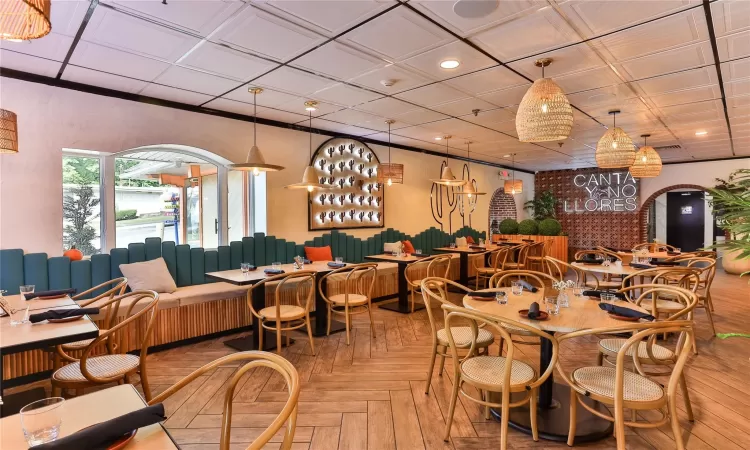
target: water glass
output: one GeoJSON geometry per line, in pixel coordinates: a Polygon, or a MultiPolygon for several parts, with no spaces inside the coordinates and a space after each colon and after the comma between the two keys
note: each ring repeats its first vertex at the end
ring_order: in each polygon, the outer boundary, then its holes
{"type": "Polygon", "coordinates": [[[485,240],[481,238],[479,238],[478,243],[479,246],[485,246],[485,240]]]}
{"type": "Polygon", "coordinates": [[[33,294],[35,290],[35,285],[23,285],[19,287],[20,294],[24,299],[25,300],[24,294],[33,294]]]}
{"type": "Polygon", "coordinates": [[[681,248],[679,248],[675,247],[674,250],[674,252],[681,253],[681,248]]]}
{"type": "Polygon", "coordinates": [[[519,296],[522,294],[523,290],[523,286],[519,281],[515,281],[513,282],[512,283],[512,291],[513,295],[519,296]]]}
{"type": "Polygon", "coordinates": [[[275,271],[281,270],[282,268],[282,263],[280,262],[272,262],[272,269],[275,271]]]}
{"type": "Polygon", "coordinates": [[[250,270],[251,264],[249,263],[244,262],[242,263],[241,264],[241,271],[243,274],[247,274],[250,270]]]}
{"type": "Polygon", "coordinates": [[[422,250],[420,249],[415,249],[415,254],[420,255],[422,254],[422,250]]]}
{"type": "Polygon", "coordinates": [[[338,256],[340,257],[335,257],[335,262],[338,264],[343,264],[344,262],[343,257],[342,257],[338,256]]]}
{"type": "Polygon", "coordinates": [[[574,296],[579,297],[581,297],[585,289],[585,287],[583,284],[579,283],[575,285],[573,289],[574,296]]]}
{"type": "Polygon", "coordinates": [[[557,297],[553,296],[547,296],[549,297],[545,297],[545,303],[546,309],[548,314],[553,315],[558,315],[559,313],[559,303],[558,305],[557,297]]]}
{"type": "Polygon", "coordinates": [[[20,411],[20,416],[23,432],[28,445],[31,447],[43,444],[57,439],[62,421],[64,399],[60,397],[53,397],[37,401],[24,406],[20,411]]]}
{"type": "Polygon", "coordinates": [[[449,246],[449,248],[454,249],[456,248],[456,243],[450,243],[449,246]]]}
{"type": "Polygon", "coordinates": [[[601,293],[600,298],[601,302],[610,304],[614,304],[616,300],[616,296],[612,293],[601,293]]]}
{"type": "Polygon", "coordinates": [[[498,304],[503,305],[507,304],[508,301],[506,292],[504,291],[499,291],[495,293],[495,298],[498,304]]]}
{"type": "Polygon", "coordinates": [[[8,312],[10,317],[10,325],[15,326],[20,325],[25,323],[29,323],[29,306],[23,295],[20,296],[6,297],[5,298],[11,308],[11,312],[8,312]]]}

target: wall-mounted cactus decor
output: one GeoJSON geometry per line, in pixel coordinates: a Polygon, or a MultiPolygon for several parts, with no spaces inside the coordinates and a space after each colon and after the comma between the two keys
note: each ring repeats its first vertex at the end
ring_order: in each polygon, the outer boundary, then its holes
{"type": "Polygon", "coordinates": [[[367,145],[359,141],[347,138],[332,138],[320,146],[313,155],[311,163],[322,170],[325,176],[320,179],[322,184],[333,185],[326,195],[317,194],[309,196],[309,230],[341,229],[350,228],[384,228],[384,211],[385,203],[384,192],[377,180],[377,170],[379,163],[377,156],[367,145]]]}
{"type": "MultiPolygon", "coordinates": [[[[469,202],[460,198],[456,193],[462,188],[458,187],[451,187],[433,183],[430,195],[431,209],[434,220],[439,224],[441,230],[451,233],[454,227],[459,224],[454,223],[453,213],[458,209],[460,221],[459,227],[471,227],[471,216],[476,206],[476,202],[469,202]]],[[[475,180],[471,179],[468,166],[465,163],[462,172],[461,179],[467,179],[475,184],[475,180]]],[[[441,173],[446,164],[444,160],[440,167],[441,173]]]]}

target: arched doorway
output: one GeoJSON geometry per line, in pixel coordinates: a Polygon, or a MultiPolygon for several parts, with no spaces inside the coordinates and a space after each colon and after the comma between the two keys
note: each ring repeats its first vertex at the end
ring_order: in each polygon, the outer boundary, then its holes
{"type": "Polygon", "coordinates": [[[488,234],[491,239],[492,232],[497,232],[497,228],[502,220],[509,218],[513,219],[517,219],[517,211],[515,201],[513,196],[505,193],[504,188],[498,188],[493,194],[490,200],[488,218],[488,234]]]}

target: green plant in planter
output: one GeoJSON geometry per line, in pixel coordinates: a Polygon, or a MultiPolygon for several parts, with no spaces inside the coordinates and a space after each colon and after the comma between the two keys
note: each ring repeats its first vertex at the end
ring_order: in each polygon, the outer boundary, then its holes
{"type": "Polygon", "coordinates": [[[520,222],[518,226],[518,233],[522,235],[538,235],[538,225],[536,221],[531,219],[527,219],[520,222]]]}
{"type": "Polygon", "coordinates": [[[538,227],[540,235],[547,236],[557,236],[561,234],[562,228],[560,222],[555,219],[549,218],[541,221],[538,227]]]}
{"type": "Polygon", "coordinates": [[[526,202],[523,209],[531,210],[534,219],[540,221],[549,218],[556,218],[556,212],[555,208],[558,201],[550,189],[542,192],[532,200],[526,202]]]}
{"type": "Polygon", "coordinates": [[[494,219],[496,220],[492,220],[490,227],[490,234],[500,233],[499,232],[499,224],[498,220],[494,219]]]}
{"type": "MultiPolygon", "coordinates": [[[[728,232],[728,239],[723,243],[714,245],[713,248],[723,248],[728,251],[736,253],[735,259],[750,259],[750,169],[741,169],[732,173],[727,180],[716,179],[720,183],[714,188],[708,190],[713,197],[712,203],[717,216],[724,220],[723,228],[728,232]]],[[[750,273],[746,271],[743,275],[750,273]]]]}
{"type": "Polygon", "coordinates": [[[514,219],[507,218],[500,222],[499,226],[499,230],[501,234],[507,234],[512,235],[518,233],[519,223],[514,219]]]}

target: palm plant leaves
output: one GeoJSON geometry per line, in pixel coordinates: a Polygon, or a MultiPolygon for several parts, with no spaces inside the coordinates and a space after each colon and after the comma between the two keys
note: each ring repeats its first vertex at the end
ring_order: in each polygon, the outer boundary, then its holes
{"type": "Polygon", "coordinates": [[[713,206],[717,216],[721,218],[724,222],[723,228],[730,232],[731,238],[724,242],[713,247],[739,252],[738,258],[743,259],[750,258],[750,169],[741,169],[732,173],[727,181],[722,180],[721,186],[709,190],[713,198],[713,206]]]}

